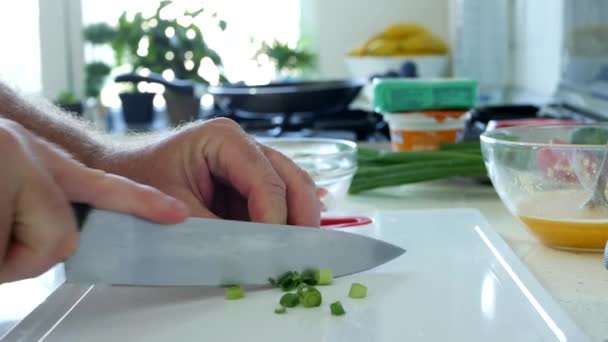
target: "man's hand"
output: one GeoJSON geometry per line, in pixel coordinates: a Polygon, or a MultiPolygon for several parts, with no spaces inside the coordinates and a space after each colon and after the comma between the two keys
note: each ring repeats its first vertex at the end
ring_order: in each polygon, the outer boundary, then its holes
{"type": "Polygon", "coordinates": [[[163,140],[135,150],[115,153],[99,161],[94,167],[125,176],[142,183],[150,185],[186,202],[194,216],[243,220],[271,223],[318,226],[320,221],[320,204],[315,185],[311,178],[288,158],[275,150],[258,143],[244,132],[235,122],[225,119],[215,119],[187,127],[163,140]]]}
{"type": "Polygon", "coordinates": [[[148,186],[138,184],[126,178],[85,167],[56,146],[39,138],[12,121],[0,119],[0,283],[17,280],[39,275],[74,252],[78,244],[78,234],[75,220],[69,202],[83,202],[98,208],[131,213],[161,223],[178,223],[188,215],[188,209],[183,203],[148,186]]]}

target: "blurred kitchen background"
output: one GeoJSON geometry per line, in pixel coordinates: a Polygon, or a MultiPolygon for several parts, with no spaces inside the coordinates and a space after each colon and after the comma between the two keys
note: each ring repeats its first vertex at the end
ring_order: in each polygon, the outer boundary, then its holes
{"type": "Polygon", "coordinates": [[[99,130],[117,134],[133,131],[164,130],[192,120],[223,116],[237,120],[246,130],[259,136],[322,136],[361,141],[388,141],[388,128],[371,104],[370,82],[375,77],[446,77],[469,78],[479,81],[478,106],[467,127],[479,130],[493,118],[550,117],[587,121],[604,120],[608,114],[608,1],[600,0],[347,0],[201,0],[197,1],[105,0],[22,0],[0,3],[0,30],[4,49],[0,61],[0,78],[25,92],[42,95],[93,122],[99,130]]]}

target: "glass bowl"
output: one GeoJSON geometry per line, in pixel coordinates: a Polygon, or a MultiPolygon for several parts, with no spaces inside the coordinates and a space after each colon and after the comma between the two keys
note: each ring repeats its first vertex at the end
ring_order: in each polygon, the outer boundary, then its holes
{"type": "Polygon", "coordinates": [[[606,196],[606,189],[597,192],[596,198],[601,200],[589,205],[588,201],[593,195],[604,177],[608,177],[608,161],[604,162],[607,156],[608,146],[608,124],[582,124],[574,125],[499,128],[482,134],[481,143],[485,164],[494,187],[502,201],[513,215],[517,216],[538,239],[546,245],[556,248],[601,251],[608,241],[608,204],[601,195],[606,196]]]}
{"type": "Polygon", "coordinates": [[[349,141],[337,139],[319,138],[260,138],[259,141],[281,152],[291,159],[309,174],[319,188],[323,188],[327,190],[329,196],[341,196],[346,194],[357,168],[357,147],[356,143],[349,141]]]}

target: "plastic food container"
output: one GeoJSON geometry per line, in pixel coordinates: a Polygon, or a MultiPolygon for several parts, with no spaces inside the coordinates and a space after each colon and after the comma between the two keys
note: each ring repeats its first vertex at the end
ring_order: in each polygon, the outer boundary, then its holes
{"type": "Polygon", "coordinates": [[[406,78],[376,78],[373,82],[373,94],[374,108],[377,112],[382,113],[412,112],[419,111],[448,110],[468,110],[475,106],[477,96],[477,82],[473,80],[463,79],[428,79],[406,78]]]}
{"type": "Polygon", "coordinates": [[[393,149],[399,151],[434,151],[439,149],[441,143],[455,142],[457,135],[464,130],[466,111],[435,111],[404,113],[383,113],[384,120],[388,122],[393,149]]]}

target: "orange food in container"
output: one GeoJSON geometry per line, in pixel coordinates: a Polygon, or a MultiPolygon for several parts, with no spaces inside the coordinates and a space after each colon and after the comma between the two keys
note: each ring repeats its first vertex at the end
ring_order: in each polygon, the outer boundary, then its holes
{"type": "Polygon", "coordinates": [[[441,111],[429,111],[397,113],[383,113],[384,120],[388,122],[393,149],[399,151],[434,151],[439,149],[441,143],[446,143],[455,142],[457,135],[463,131],[467,112],[466,110],[443,110],[441,111]]]}

